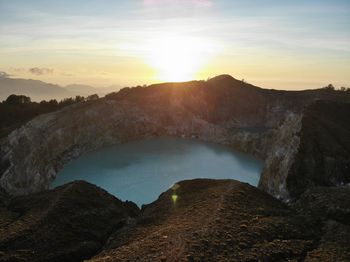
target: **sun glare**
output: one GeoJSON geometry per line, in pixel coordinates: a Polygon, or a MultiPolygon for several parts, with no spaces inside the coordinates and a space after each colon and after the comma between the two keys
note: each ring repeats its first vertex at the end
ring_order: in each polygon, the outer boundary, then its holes
{"type": "Polygon", "coordinates": [[[209,59],[210,47],[207,41],[197,39],[190,37],[169,36],[167,37],[163,37],[150,41],[147,53],[147,62],[153,67],[156,72],[158,80],[176,82],[190,80],[195,78],[199,71],[209,59]]]}

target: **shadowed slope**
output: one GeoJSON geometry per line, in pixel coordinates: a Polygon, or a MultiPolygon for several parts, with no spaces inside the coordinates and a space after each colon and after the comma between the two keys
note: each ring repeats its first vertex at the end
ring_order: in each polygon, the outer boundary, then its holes
{"type": "Polygon", "coordinates": [[[92,255],[98,251],[106,239],[113,231],[126,224],[129,217],[134,216],[139,212],[136,204],[121,201],[96,186],[81,181],[64,185],[53,190],[27,196],[8,199],[2,199],[0,206],[1,210],[0,221],[0,261],[79,261],[92,255]]]}
{"type": "Polygon", "coordinates": [[[251,186],[232,180],[212,180],[198,179],[178,183],[175,190],[171,189],[160,195],[159,199],[153,203],[144,207],[134,226],[130,226],[116,232],[109,239],[102,252],[90,261],[210,261],[255,261],[259,260],[274,261],[281,259],[299,259],[304,257],[307,251],[312,249],[314,243],[315,229],[283,204],[265,193],[251,186]],[[173,194],[178,195],[175,203],[173,194]]]}

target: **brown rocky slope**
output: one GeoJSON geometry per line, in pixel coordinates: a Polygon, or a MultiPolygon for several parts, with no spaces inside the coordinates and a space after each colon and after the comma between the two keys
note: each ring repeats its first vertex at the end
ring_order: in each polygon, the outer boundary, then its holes
{"type": "Polygon", "coordinates": [[[178,183],[166,192],[162,193],[156,201],[143,207],[141,212],[130,203],[123,203],[96,187],[83,182],[75,182],[51,191],[15,198],[2,203],[0,217],[0,261],[80,261],[84,259],[91,261],[349,261],[350,249],[349,211],[350,207],[350,188],[335,189],[321,188],[306,192],[294,206],[290,207],[260,190],[247,184],[232,180],[218,180],[196,179],[178,183]],[[320,209],[327,210],[322,216],[320,209]],[[341,200],[335,206],[333,201],[341,200]]]}
{"type": "Polygon", "coordinates": [[[21,197],[15,197],[3,196],[0,200],[0,261],[78,261],[91,256],[98,251],[111,233],[126,224],[130,218],[136,215],[139,211],[136,205],[130,202],[122,202],[100,188],[82,181],[64,185],[53,190],[21,197]]]}

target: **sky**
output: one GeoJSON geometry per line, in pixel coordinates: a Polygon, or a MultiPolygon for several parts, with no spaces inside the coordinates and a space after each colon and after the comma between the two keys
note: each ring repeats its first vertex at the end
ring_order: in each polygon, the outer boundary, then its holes
{"type": "Polygon", "coordinates": [[[303,89],[318,88],[331,83],[336,86],[350,86],[350,0],[333,0],[327,1],[317,0],[239,0],[73,0],[0,0],[0,70],[16,78],[30,78],[63,85],[75,83],[85,84],[101,87],[112,85],[129,86],[140,85],[166,81],[181,81],[193,79],[205,79],[224,73],[262,87],[280,89],[303,89]]]}

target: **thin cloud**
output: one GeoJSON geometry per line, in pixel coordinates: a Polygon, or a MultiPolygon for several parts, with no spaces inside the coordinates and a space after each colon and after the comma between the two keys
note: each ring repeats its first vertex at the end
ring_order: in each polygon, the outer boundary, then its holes
{"type": "Polygon", "coordinates": [[[212,5],[212,1],[210,0],[144,0],[144,5],[148,6],[157,5],[161,5],[178,4],[182,5],[185,4],[189,4],[201,6],[210,6],[212,5]]]}
{"type": "Polygon", "coordinates": [[[3,71],[0,71],[0,78],[9,78],[11,75],[3,71]]]}
{"type": "Polygon", "coordinates": [[[54,70],[49,68],[43,68],[33,67],[35,68],[30,68],[28,71],[32,74],[39,76],[40,75],[48,75],[53,74],[54,70]]]}

